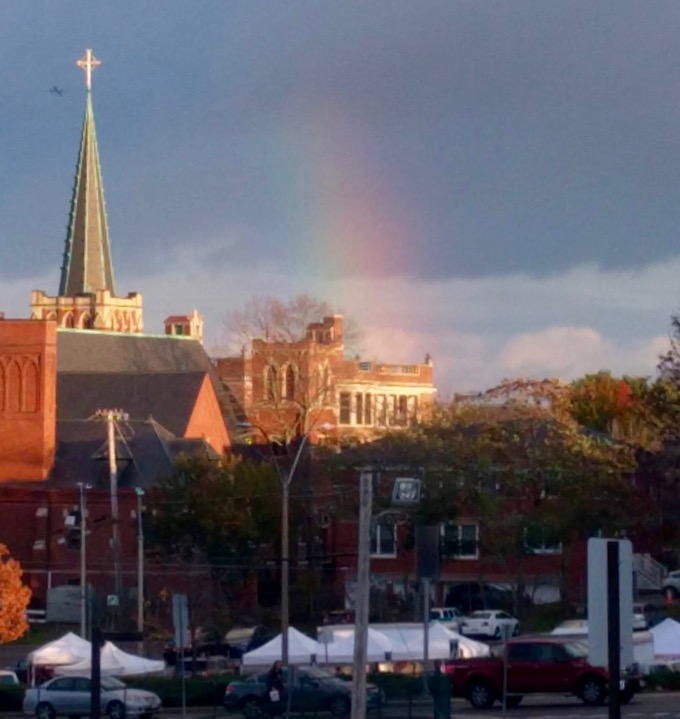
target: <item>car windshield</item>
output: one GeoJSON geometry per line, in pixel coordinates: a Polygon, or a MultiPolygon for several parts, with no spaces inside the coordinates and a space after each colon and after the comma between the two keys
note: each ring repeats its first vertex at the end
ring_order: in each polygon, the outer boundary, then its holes
{"type": "Polygon", "coordinates": [[[126,685],[119,680],[113,677],[101,677],[101,685],[102,689],[108,690],[121,689],[125,689],[126,685]]]}
{"type": "Polygon", "coordinates": [[[578,659],[583,658],[587,658],[588,654],[588,650],[587,645],[580,642],[568,642],[563,645],[566,652],[572,658],[578,659]]]}

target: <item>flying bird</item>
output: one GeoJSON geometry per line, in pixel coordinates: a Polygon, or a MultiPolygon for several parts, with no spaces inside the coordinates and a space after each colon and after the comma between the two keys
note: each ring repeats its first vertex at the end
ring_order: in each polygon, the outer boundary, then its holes
{"type": "Polygon", "coordinates": [[[62,96],[64,92],[64,89],[60,88],[55,85],[53,85],[50,90],[50,92],[56,94],[60,96],[62,96]]]}

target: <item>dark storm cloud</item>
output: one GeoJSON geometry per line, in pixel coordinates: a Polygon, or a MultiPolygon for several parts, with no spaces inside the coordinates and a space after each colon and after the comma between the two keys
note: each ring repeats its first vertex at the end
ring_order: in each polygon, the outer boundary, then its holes
{"type": "Polygon", "coordinates": [[[294,181],[293,169],[333,162],[338,126],[355,129],[344,137],[365,160],[368,171],[341,188],[371,199],[377,192],[409,219],[407,236],[383,237],[385,253],[398,254],[404,241],[413,245],[410,273],[427,278],[524,272],[544,276],[587,261],[609,268],[628,268],[675,255],[680,221],[680,52],[677,46],[680,6],[673,2],[440,2],[329,2],[119,2],[100,5],[60,2],[6,5],[0,39],[0,131],[7,144],[0,156],[0,272],[4,277],[59,266],[83,105],[82,79],[73,62],[89,46],[104,62],[95,76],[94,98],[117,275],[144,264],[153,273],[179,246],[223,241],[224,251],[210,254],[215,263],[291,267],[322,227],[304,223],[318,205],[338,205],[329,187],[294,181]],[[319,128],[318,116],[335,107],[335,121],[319,128]],[[62,98],[47,92],[54,83],[67,90],[62,98]]]}

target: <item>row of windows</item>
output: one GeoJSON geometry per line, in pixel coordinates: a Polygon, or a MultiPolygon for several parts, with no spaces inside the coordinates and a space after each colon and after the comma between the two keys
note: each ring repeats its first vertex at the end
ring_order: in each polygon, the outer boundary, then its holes
{"type": "Polygon", "coordinates": [[[405,426],[417,419],[418,407],[418,396],[340,392],[339,397],[339,424],[348,425],[405,426]]]}
{"type": "MultiPolygon", "coordinates": [[[[441,533],[440,550],[442,558],[455,559],[477,559],[479,555],[479,527],[477,523],[467,523],[445,522],[441,524],[441,533]]],[[[387,521],[378,522],[372,529],[371,538],[371,555],[375,557],[397,557],[397,534],[396,525],[387,521]]],[[[536,527],[529,527],[525,533],[525,548],[527,553],[538,554],[552,554],[561,552],[561,544],[556,541],[551,541],[543,529],[536,527]]]]}
{"type": "Polygon", "coordinates": [[[293,364],[287,364],[282,369],[272,364],[265,366],[264,375],[264,396],[266,401],[275,402],[282,400],[294,400],[299,394],[304,392],[313,403],[322,402],[327,397],[330,390],[330,370],[327,366],[323,368],[318,368],[313,372],[309,386],[305,387],[297,369],[293,364]]]}

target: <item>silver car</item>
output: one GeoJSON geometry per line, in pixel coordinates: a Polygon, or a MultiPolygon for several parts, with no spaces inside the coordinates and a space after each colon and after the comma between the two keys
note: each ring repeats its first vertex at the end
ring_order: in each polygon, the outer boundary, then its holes
{"type": "MultiPolygon", "coordinates": [[[[59,677],[52,679],[37,687],[30,688],[26,691],[23,706],[24,714],[35,715],[36,719],[52,719],[59,715],[74,717],[86,716],[90,715],[91,689],[91,678],[77,676],[75,677],[59,677]]],[[[125,717],[149,717],[161,709],[161,700],[157,695],[149,691],[130,688],[119,680],[112,677],[101,677],[101,710],[112,719],[125,719],[125,717]]]]}

